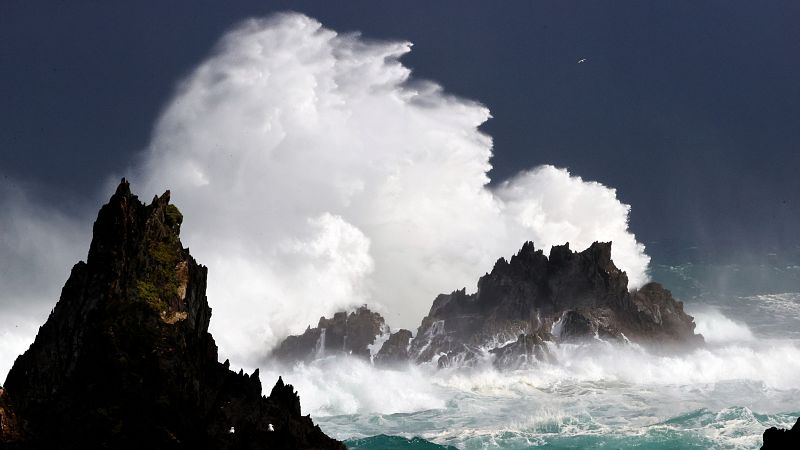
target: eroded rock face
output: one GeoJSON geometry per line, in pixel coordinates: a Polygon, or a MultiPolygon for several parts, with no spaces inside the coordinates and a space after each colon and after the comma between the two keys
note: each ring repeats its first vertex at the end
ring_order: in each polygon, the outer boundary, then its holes
{"type": "MultiPolygon", "coordinates": [[[[553,340],[551,335],[543,330],[538,331],[540,332],[529,334],[520,334],[517,341],[489,351],[495,356],[494,363],[497,367],[502,368],[516,369],[527,367],[539,361],[551,362],[556,362],[556,358],[551,353],[545,342],[553,340]]],[[[441,366],[442,359],[441,357],[438,362],[441,366]]]]}
{"type": "Polygon", "coordinates": [[[374,359],[374,364],[382,366],[390,366],[399,365],[409,362],[409,356],[408,350],[412,334],[409,330],[401,329],[398,332],[392,333],[388,339],[381,347],[374,359]]]}
{"type": "Polygon", "coordinates": [[[308,416],[301,416],[299,400],[292,387],[279,380],[269,397],[262,397],[258,371],[251,375],[231,372],[227,364],[220,364],[214,339],[208,332],[211,311],[205,295],[207,269],[198,264],[178,239],[182,217],[177,208],[169,203],[169,191],[146,206],[133,195],[124,179],[111,199],[99,212],[87,261],[75,264],[56,306],[29,349],[16,360],[4,385],[19,417],[27,423],[28,435],[22,448],[295,448],[344,449],[342,444],[325,436],[308,416]]]}
{"type": "Polygon", "coordinates": [[[633,341],[659,349],[700,345],[703,337],[695,334],[693,318],[684,312],[682,303],[674,300],[668,291],[656,283],[650,283],[638,290],[629,293],[627,276],[615,266],[611,259],[611,243],[596,243],[582,252],[572,252],[567,245],[552,247],[549,259],[529,241],[510,261],[500,258],[491,272],[480,278],[476,294],[466,294],[465,289],[437,296],[410,346],[410,357],[418,363],[438,361],[439,366],[466,364],[487,352],[494,355],[497,365],[516,367],[531,360],[546,360],[550,358],[546,342],[576,341],[594,339],[633,341]]]}
{"type": "Polygon", "coordinates": [[[389,332],[389,328],[380,314],[370,311],[365,305],[348,314],[344,311],[335,313],[331,319],[320,317],[317,327],[308,329],[301,335],[289,336],[273,350],[272,356],[284,362],[309,361],[326,355],[337,354],[347,354],[367,359],[371,358],[370,346],[375,343],[378,336],[389,332]]]}

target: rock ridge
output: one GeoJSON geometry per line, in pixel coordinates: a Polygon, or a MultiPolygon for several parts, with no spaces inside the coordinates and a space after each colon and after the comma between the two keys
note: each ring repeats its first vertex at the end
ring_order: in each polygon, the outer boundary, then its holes
{"type": "MultiPolygon", "coordinates": [[[[383,318],[363,307],[358,310],[362,317],[376,318],[373,327],[364,327],[358,341],[362,347],[383,340],[383,344],[372,360],[377,364],[393,365],[411,362],[419,364],[435,363],[440,367],[469,365],[489,357],[499,368],[517,368],[542,361],[555,362],[550,346],[598,339],[622,343],[635,342],[656,351],[665,352],[694,347],[703,344],[702,336],[694,333],[695,325],[692,317],[684,312],[682,302],[675,300],[670,292],[657,283],[652,282],[630,292],[626,273],[617,268],[611,258],[611,243],[596,242],[583,251],[573,252],[567,244],[552,247],[548,257],[530,241],[508,260],[499,257],[490,272],[479,278],[476,292],[468,295],[465,288],[436,296],[427,316],[423,318],[415,337],[409,330],[401,330],[386,337],[383,318]]],[[[340,311],[331,319],[320,318],[318,328],[308,328],[303,335],[287,337],[272,354],[285,361],[309,361],[321,356],[319,348],[329,349],[328,334],[331,326],[353,316],[340,311]]]]}
{"type": "Polygon", "coordinates": [[[569,244],[553,246],[548,257],[531,242],[526,242],[510,260],[499,258],[491,271],[479,279],[477,292],[469,294],[463,289],[440,295],[435,299],[428,315],[423,319],[409,351],[411,357],[418,363],[438,361],[440,367],[456,360],[465,363],[488,352],[495,355],[495,362],[507,368],[534,361],[553,361],[548,349],[549,343],[602,339],[623,342],[637,342],[659,351],[702,345],[702,336],[695,334],[693,318],[684,312],[682,302],[677,301],[659,283],[651,283],[629,292],[627,274],[616,267],[611,259],[611,243],[596,242],[581,252],[570,251],[569,244]]]}
{"type": "Polygon", "coordinates": [[[388,335],[390,330],[382,316],[378,313],[370,311],[365,305],[350,312],[344,311],[336,312],[331,318],[321,317],[316,327],[309,327],[300,335],[289,336],[272,351],[272,357],[284,362],[308,361],[328,355],[337,354],[346,354],[370,360],[372,356],[370,348],[381,335],[388,335]]]}

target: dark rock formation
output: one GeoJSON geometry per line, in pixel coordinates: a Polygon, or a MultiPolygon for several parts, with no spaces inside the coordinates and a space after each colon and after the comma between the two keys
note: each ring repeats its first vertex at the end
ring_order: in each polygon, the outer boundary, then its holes
{"type": "Polygon", "coordinates": [[[469,363],[490,350],[500,364],[515,366],[535,358],[540,360],[549,358],[545,341],[571,341],[596,338],[623,341],[635,341],[661,350],[702,344],[702,336],[695,334],[693,318],[684,312],[682,303],[674,300],[669,292],[657,283],[650,283],[638,290],[629,293],[627,275],[615,266],[611,259],[611,243],[595,243],[583,252],[572,252],[567,245],[552,247],[549,259],[529,241],[510,261],[500,258],[491,272],[479,279],[477,293],[468,295],[464,289],[437,296],[411,344],[410,356],[419,363],[437,360],[440,366],[469,363]]]}
{"type": "Polygon", "coordinates": [[[349,354],[370,360],[371,356],[369,346],[375,343],[377,337],[390,331],[381,314],[370,311],[365,305],[352,312],[338,312],[330,319],[321,317],[316,328],[307,328],[303,334],[298,336],[289,336],[273,350],[272,356],[283,362],[308,361],[325,355],[338,354],[349,354]]]}
{"type": "MultiPolygon", "coordinates": [[[[530,334],[520,334],[517,341],[489,351],[495,356],[494,362],[497,367],[514,369],[526,367],[538,361],[552,362],[556,361],[555,357],[551,355],[550,351],[545,342],[552,340],[552,336],[544,330],[540,330],[539,332],[530,334]]],[[[442,357],[439,360],[440,367],[442,364],[442,357]]]]}
{"type": "Polygon", "coordinates": [[[412,334],[409,330],[401,329],[398,332],[392,333],[386,342],[382,346],[374,359],[375,365],[389,366],[407,363],[409,359],[408,349],[412,334]]]}
{"type": "Polygon", "coordinates": [[[197,263],[178,240],[183,215],[169,201],[169,191],[145,207],[131,192],[125,179],[98,215],[87,261],[75,264],[56,306],[29,349],[17,359],[4,385],[18,417],[28,425],[24,448],[236,448],[259,449],[288,448],[343,449],[343,445],[325,436],[309,417],[301,417],[299,399],[291,387],[279,379],[268,398],[262,396],[258,370],[251,375],[230,372],[228,363],[220,364],[214,339],[208,332],[211,311],[205,295],[207,269],[197,263]]]}
{"type": "Polygon", "coordinates": [[[23,426],[16,414],[14,409],[9,400],[3,388],[0,388],[0,443],[15,443],[20,441],[24,438],[23,426]]]}
{"type": "Polygon", "coordinates": [[[564,313],[559,322],[560,326],[557,331],[562,341],[577,341],[584,340],[593,336],[597,333],[598,328],[594,322],[588,317],[578,311],[571,310],[564,313]]]}
{"type": "Polygon", "coordinates": [[[798,418],[793,427],[789,430],[772,427],[766,430],[763,434],[763,444],[761,448],[763,450],[783,450],[796,449],[800,448],[800,418],[798,418]]]}
{"type": "Polygon", "coordinates": [[[626,339],[616,326],[614,321],[616,316],[613,310],[607,307],[600,307],[591,309],[581,308],[564,312],[559,319],[554,325],[552,332],[558,337],[558,342],[577,342],[595,339],[602,339],[612,341],[624,342],[626,339]]]}

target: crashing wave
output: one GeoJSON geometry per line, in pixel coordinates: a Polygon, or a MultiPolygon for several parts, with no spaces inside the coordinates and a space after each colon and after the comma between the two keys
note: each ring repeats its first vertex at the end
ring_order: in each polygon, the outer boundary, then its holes
{"type": "Polygon", "coordinates": [[[402,330],[392,333],[382,316],[363,306],[351,313],[337,312],[332,319],[321,318],[317,327],[308,329],[301,335],[288,337],[272,351],[272,356],[285,362],[308,361],[334,354],[356,355],[379,364],[396,364],[400,363],[433,364],[440,368],[471,366],[488,359],[500,368],[514,369],[556,360],[550,347],[565,343],[597,340],[621,343],[635,343],[660,351],[695,347],[703,343],[702,335],[696,334],[694,319],[684,312],[682,302],[676,301],[669,292],[656,282],[629,292],[627,274],[616,267],[611,259],[611,243],[595,243],[582,252],[570,251],[568,244],[551,248],[549,259],[529,241],[511,260],[499,259],[491,272],[479,279],[477,292],[469,294],[463,289],[437,296],[413,339],[409,330],[402,330]]]}

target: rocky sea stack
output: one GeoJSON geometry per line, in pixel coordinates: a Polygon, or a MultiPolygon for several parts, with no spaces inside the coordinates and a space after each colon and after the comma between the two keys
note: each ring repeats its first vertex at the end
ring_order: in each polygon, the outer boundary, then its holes
{"type": "Polygon", "coordinates": [[[361,356],[368,343],[372,351],[372,360],[377,363],[434,363],[441,367],[470,365],[489,357],[500,368],[516,368],[541,361],[556,362],[550,351],[550,345],[591,340],[602,340],[621,343],[635,342],[659,352],[695,347],[703,343],[702,336],[694,333],[695,325],[693,318],[684,312],[682,302],[676,301],[668,291],[657,283],[650,283],[636,290],[629,290],[627,276],[611,261],[611,243],[594,243],[584,251],[574,252],[566,245],[552,247],[549,258],[528,241],[510,260],[499,258],[491,272],[479,279],[477,292],[468,295],[464,289],[437,296],[413,339],[408,329],[389,335],[382,318],[363,307],[348,316],[345,312],[338,312],[332,320],[322,318],[316,328],[309,328],[302,336],[289,336],[273,353],[284,360],[310,360],[333,348],[342,349],[341,341],[356,340],[361,356]],[[335,325],[336,344],[330,342],[331,325],[367,317],[374,318],[372,327],[358,326],[359,334],[338,336],[347,330],[340,325],[335,325]]]}
{"type": "Polygon", "coordinates": [[[501,257],[489,273],[479,279],[477,292],[468,295],[464,289],[437,296],[410,346],[410,355],[418,364],[436,359],[439,366],[468,363],[487,350],[496,355],[495,361],[499,366],[516,367],[532,361],[551,360],[546,342],[561,343],[600,339],[619,343],[636,342],[657,351],[694,347],[703,343],[702,336],[694,333],[695,325],[693,318],[684,312],[682,302],[676,301],[669,292],[658,283],[649,283],[637,290],[629,291],[627,275],[615,266],[611,258],[611,243],[594,242],[587,250],[572,252],[567,244],[552,247],[549,258],[528,241],[509,261],[501,257]]]}
{"type": "Polygon", "coordinates": [[[277,347],[272,352],[272,356],[282,361],[309,361],[315,358],[328,354],[342,353],[370,359],[370,346],[375,343],[377,336],[389,331],[383,317],[363,306],[350,313],[338,312],[330,319],[320,317],[317,327],[308,329],[301,335],[288,337],[277,347]]]}
{"type": "Polygon", "coordinates": [[[207,269],[196,262],[178,238],[183,215],[169,201],[169,191],[145,206],[132,193],[125,179],[98,215],[87,261],[75,264],[58,302],[30,348],[16,360],[0,393],[0,442],[15,448],[84,448],[344,449],[342,444],[324,435],[308,416],[301,416],[299,396],[279,378],[268,397],[262,397],[258,369],[253,374],[235,373],[218,361],[217,347],[207,328],[212,314],[205,295],[207,269]]]}

